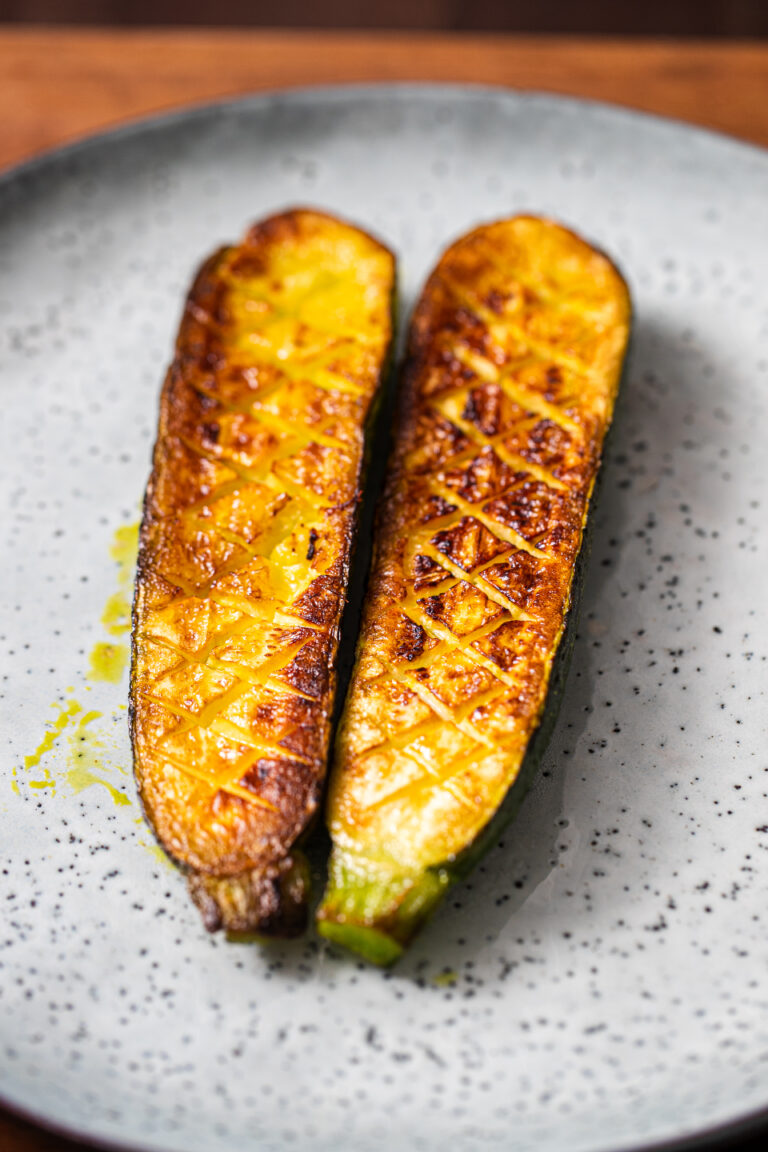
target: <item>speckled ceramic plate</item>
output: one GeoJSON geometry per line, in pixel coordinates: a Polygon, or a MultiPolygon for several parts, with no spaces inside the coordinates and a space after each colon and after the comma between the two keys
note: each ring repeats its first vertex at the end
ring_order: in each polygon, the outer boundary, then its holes
{"type": "Polygon", "coordinates": [[[500,91],[399,87],[298,92],[202,109],[126,129],[32,163],[0,183],[0,381],[3,389],[2,762],[0,790],[0,1093],[10,1105],[95,1140],[162,1152],[439,1150],[613,1152],[686,1137],[734,1121],[768,1105],[768,784],[765,451],[768,435],[768,155],[726,139],[607,107],[500,91]],[[637,304],[634,347],[605,473],[581,629],[561,717],[540,778],[513,828],[390,974],[366,968],[313,940],[261,949],[206,936],[178,877],[152,845],[133,792],[126,721],[125,612],[131,577],[131,545],[155,427],[157,396],[190,275],[202,256],[257,217],[300,201],[328,208],[377,231],[399,252],[405,308],[444,245],[477,222],[526,209],[559,217],[612,254],[625,270],[637,304]]]}

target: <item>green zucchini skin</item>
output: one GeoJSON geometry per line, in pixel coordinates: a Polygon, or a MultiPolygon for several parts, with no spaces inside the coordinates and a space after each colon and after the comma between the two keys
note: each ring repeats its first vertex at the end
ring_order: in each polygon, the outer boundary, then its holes
{"type": "Polygon", "coordinates": [[[564,695],[578,627],[583,585],[590,552],[595,499],[594,495],[584,539],[574,570],[571,602],[562,639],[553,662],[550,684],[539,724],[532,736],[518,774],[502,803],[480,834],[453,860],[425,870],[417,885],[410,889],[410,899],[399,902],[397,917],[388,923],[386,931],[359,923],[357,915],[361,896],[370,898],[371,882],[363,877],[363,893],[358,893],[354,877],[340,869],[334,873],[332,864],[325,900],[337,899],[345,915],[348,908],[353,918],[351,924],[334,919],[318,919],[318,930],[322,936],[380,966],[388,967],[399,959],[414,936],[432,916],[449,890],[467,878],[477,864],[496,843],[516,817],[528,791],[536,778],[558,718],[564,695]]]}
{"type": "Polygon", "coordinates": [[[515,816],[536,773],[555,724],[570,662],[594,513],[595,487],[625,358],[631,315],[628,288],[610,260],[570,232],[551,222],[524,216],[478,229],[449,249],[433,273],[414,315],[402,379],[395,445],[379,517],[375,559],[353,677],[336,744],[327,812],[333,844],[328,886],[316,920],[320,934],[380,965],[393,964],[451,886],[465,877],[515,816]],[[504,665],[505,653],[481,648],[494,624],[494,604],[502,605],[498,634],[522,635],[522,658],[504,665]],[[494,547],[509,546],[498,562],[468,557],[480,524],[489,528],[494,547]],[[430,810],[431,797],[456,783],[463,807],[430,810]],[[539,451],[547,424],[571,446],[545,459],[539,451]],[[417,752],[428,768],[421,780],[404,761],[425,731],[417,752]],[[486,414],[499,410],[502,390],[508,407],[490,435],[486,414]],[[520,555],[539,580],[515,583],[520,555]],[[449,534],[463,559],[440,560],[449,534]],[[491,623],[466,629],[482,610],[491,623]],[[513,491],[509,508],[498,491],[505,485],[513,491]],[[435,632],[421,609],[423,604],[441,627],[435,632]],[[424,720],[423,702],[432,707],[438,718],[424,720]],[[474,686],[452,688],[457,675],[474,686]],[[501,575],[492,588],[482,574],[501,575]],[[501,585],[509,594],[509,607],[497,592],[501,585]],[[453,761],[466,768],[451,774],[453,761]],[[499,732],[498,749],[488,737],[499,732]]]}
{"type": "MultiPolygon", "coordinates": [[[[588,573],[594,534],[595,515],[606,480],[604,461],[610,443],[615,436],[616,414],[614,410],[614,417],[605,434],[601,459],[587,513],[581,547],[574,566],[571,598],[562,639],[555,655],[547,694],[538,726],[532,735],[518,775],[503,802],[483,831],[449,867],[450,883],[457,883],[466,878],[480,860],[497,842],[516,817],[528,791],[536,778],[556,725],[564,698],[578,630],[585,583],[588,573]]],[[[617,394],[617,411],[621,406],[621,398],[626,379],[631,350],[631,336],[628,341],[617,394]]]]}

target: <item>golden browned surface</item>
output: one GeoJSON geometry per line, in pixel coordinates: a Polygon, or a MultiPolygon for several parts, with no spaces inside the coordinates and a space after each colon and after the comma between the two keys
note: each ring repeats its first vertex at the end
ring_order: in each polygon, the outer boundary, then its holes
{"type": "Polygon", "coordinates": [[[333,669],[358,497],[366,421],[389,353],[394,260],[384,247],[349,225],[311,211],[292,211],[254,226],[241,245],[219,251],[203,266],[190,293],[161,400],[159,431],[141,532],[134,624],[132,703],[135,772],[146,812],[161,843],[175,859],[210,880],[191,884],[209,926],[217,926],[211,902],[222,892],[218,919],[228,927],[279,927],[281,891],[303,903],[303,884],[289,852],[317,808],[326,763],[335,681],[333,669]],[[218,888],[211,878],[228,878],[228,885],[218,888]]]}
{"type": "Polygon", "coordinates": [[[402,900],[423,871],[454,860],[490,820],[513,782],[542,710],[571,595],[572,578],[606,427],[610,421],[628,334],[630,309],[626,286],[610,261],[563,227],[541,219],[520,217],[479,228],[448,249],[428,282],[411,324],[409,357],[402,386],[398,436],[380,516],[377,552],[354,673],[341,726],[330,791],[329,816],[334,844],[332,884],[320,917],[384,923],[394,910],[384,904],[402,900]],[[349,896],[348,883],[360,889],[360,898],[349,896]]]}

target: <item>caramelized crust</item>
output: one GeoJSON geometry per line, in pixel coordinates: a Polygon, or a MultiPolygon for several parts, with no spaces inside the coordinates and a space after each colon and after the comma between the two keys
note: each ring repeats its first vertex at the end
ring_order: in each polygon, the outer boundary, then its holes
{"type": "Polygon", "coordinates": [[[131,699],[135,773],[147,816],[166,852],[192,872],[191,890],[209,926],[292,932],[302,927],[306,895],[303,871],[290,852],[317,808],[326,765],[335,682],[334,665],[354,530],[367,420],[389,355],[394,271],[392,254],[363,232],[323,214],[296,209],[254,226],[240,245],[216,252],[202,267],[190,292],[160,404],[159,430],[142,523],[134,615],[131,699]]]}
{"type": "Polygon", "coordinates": [[[426,870],[447,868],[465,853],[496,813],[517,776],[529,743],[540,722],[572,595],[572,581],[606,429],[610,422],[628,336],[630,311],[627,287],[610,261],[567,230],[544,219],[520,217],[478,228],[447,251],[430,278],[412,319],[408,357],[402,381],[398,433],[379,519],[376,560],[369,588],[356,665],[339,734],[328,808],[334,846],[330,884],[320,915],[321,930],[365,952],[355,926],[373,926],[402,941],[412,929],[404,921],[432,898],[418,891],[426,870]]]}

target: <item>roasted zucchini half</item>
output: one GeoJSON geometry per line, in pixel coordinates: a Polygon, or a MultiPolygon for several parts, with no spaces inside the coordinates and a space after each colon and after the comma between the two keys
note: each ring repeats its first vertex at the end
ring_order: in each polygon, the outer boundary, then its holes
{"type": "Polygon", "coordinates": [[[543,218],[519,217],[477,228],[448,249],[428,281],[413,316],[400,393],[396,438],[380,510],[374,560],[352,680],[340,726],[329,789],[328,818],[333,844],[328,887],[318,914],[320,933],[382,964],[393,962],[450,885],[464,875],[512,816],[536,767],[555,716],[570,647],[568,624],[575,612],[588,515],[606,431],[611,421],[631,322],[628,287],[610,260],[565,228],[543,218]]]}
{"type": "Polygon", "coordinates": [[[393,256],[385,247],[355,227],[315,211],[293,210],[254,225],[241,244],[218,251],[202,266],[190,292],[160,403],[159,429],[142,521],[133,622],[131,713],[135,774],[147,818],[164,850],[188,872],[190,889],[208,928],[291,936],[306,926],[307,866],[296,846],[317,808],[326,770],[335,687],[335,664],[368,430],[390,354],[395,273],[393,256]]]}

